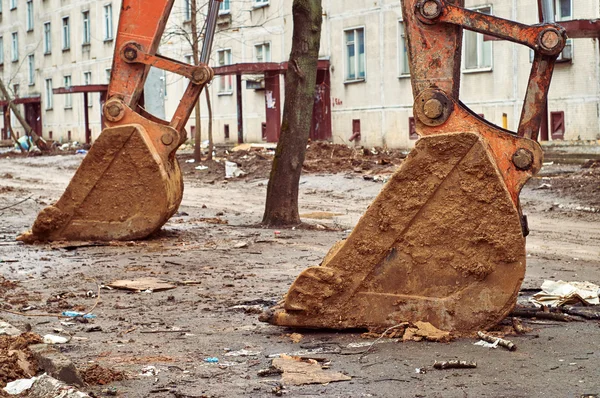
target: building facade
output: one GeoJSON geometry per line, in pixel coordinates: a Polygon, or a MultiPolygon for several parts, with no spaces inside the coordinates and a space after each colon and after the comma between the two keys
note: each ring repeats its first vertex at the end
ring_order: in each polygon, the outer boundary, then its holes
{"type": "MultiPolygon", "coordinates": [[[[416,139],[412,126],[412,93],[400,4],[399,0],[323,0],[323,20],[320,59],[328,66],[320,73],[317,88],[318,110],[330,125],[324,137],[338,143],[349,143],[350,136],[359,137],[360,144],[370,146],[411,147],[416,139]]],[[[0,0],[0,76],[20,98],[39,98],[42,135],[58,140],[84,140],[83,94],[52,95],[52,88],[91,84],[107,84],[109,77],[120,4],[119,0],[0,0]]],[[[482,35],[465,31],[461,77],[461,100],[489,121],[516,131],[531,67],[531,51],[526,47],[504,41],[486,41],[482,35]]],[[[287,61],[292,43],[292,0],[223,0],[210,63],[215,67],[243,64],[268,65],[287,61]]],[[[574,39],[569,41],[555,70],[549,98],[550,140],[600,140],[600,47],[597,39],[574,39]]],[[[284,80],[281,71],[274,77],[259,68],[256,73],[218,75],[209,87],[213,116],[213,135],[216,143],[238,142],[238,129],[246,142],[261,142],[267,138],[266,127],[283,110],[284,80]],[[277,96],[273,90],[274,85],[281,88],[277,96]],[[243,116],[240,120],[240,102],[243,116]]],[[[164,55],[192,63],[191,49],[186,36],[190,30],[191,8],[189,0],[176,0],[159,51],[164,55]]],[[[187,85],[186,78],[153,70],[153,82],[145,88],[152,100],[148,107],[155,115],[168,119],[174,112],[187,85]]],[[[536,0],[466,0],[467,8],[528,24],[534,24],[538,21],[536,0]]],[[[600,0],[555,0],[557,20],[600,18],[600,0]]],[[[99,94],[89,94],[90,126],[94,139],[101,131],[99,94]]],[[[206,138],[208,110],[204,94],[201,99],[202,135],[206,138]]],[[[193,115],[188,124],[188,133],[193,134],[195,122],[193,115]]],[[[16,132],[23,131],[12,117],[16,132]]]]}
{"type": "MultiPolygon", "coordinates": [[[[42,136],[60,141],[84,140],[83,94],[58,95],[53,93],[53,89],[78,85],[107,84],[110,75],[116,24],[120,2],[84,0],[0,0],[0,76],[14,96],[21,99],[20,110],[30,122],[41,124],[42,136]]],[[[93,137],[97,137],[100,132],[100,106],[98,93],[89,93],[88,104],[93,137]]],[[[14,116],[10,118],[16,134],[23,134],[23,130],[14,116]]],[[[3,128],[4,137],[7,131],[3,128]]]]}

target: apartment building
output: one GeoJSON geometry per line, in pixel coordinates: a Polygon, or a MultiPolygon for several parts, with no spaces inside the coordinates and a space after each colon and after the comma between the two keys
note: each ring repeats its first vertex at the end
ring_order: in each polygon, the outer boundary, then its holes
{"type": "MultiPolygon", "coordinates": [[[[30,124],[46,137],[62,141],[85,141],[83,102],[83,94],[54,94],[53,89],[82,85],[105,85],[109,81],[120,1],[74,0],[0,0],[0,76],[9,90],[17,99],[18,106],[30,124]]],[[[101,130],[100,117],[100,93],[88,93],[88,103],[92,136],[97,137],[101,130]]],[[[23,130],[14,116],[9,119],[17,134],[23,134],[23,130]]],[[[3,124],[2,135],[6,137],[7,132],[3,124]]],[[[1,112],[7,113],[5,105],[1,112]]]]}
{"type": "MultiPolygon", "coordinates": [[[[326,97],[330,100],[326,107],[331,119],[329,138],[338,143],[349,143],[350,137],[360,132],[360,144],[371,146],[411,147],[415,139],[412,115],[413,100],[400,4],[399,0],[357,0],[353,1],[323,0],[323,21],[320,59],[328,62],[327,78],[318,82],[317,87],[328,91],[326,97]]],[[[466,31],[464,35],[461,81],[461,99],[476,112],[496,124],[516,131],[531,68],[532,52],[526,47],[504,41],[487,41],[482,34],[466,31]]],[[[557,64],[550,92],[549,109],[549,140],[600,140],[600,47],[597,39],[570,39],[557,64]]],[[[292,30],[291,1],[275,0],[232,0],[226,3],[216,41],[215,66],[251,62],[285,62],[289,56],[292,30]]],[[[236,126],[236,83],[232,76],[221,76],[211,87],[215,117],[215,137],[219,140],[238,138],[227,133],[236,126]]],[[[243,76],[246,84],[242,91],[244,108],[244,137],[253,142],[264,138],[261,129],[269,103],[269,90],[251,83],[263,77],[243,76]]],[[[528,24],[538,23],[537,2],[533,0],[466,0],[467,8],[528,24]]],[[[600,0],[555,0],[556,21],[600,18],[600,0]]],[[[317,98],[324,92],[318,90],[317,98]]]]}
{"type": "MultiPolygon", "coordinates": [[[[412,94],[400,4],[399,0],[323,0],[323,27],[312,136],[347,144],[352,135],[368,146],[412,147],[416,138],[412,121],[412,94]]],[[[0,0],[0,75],[23,100],[20,106],[26,114],[35,115],[34,105],[26,104],[38,102],[43,136],[61,140],[85,140],[83,94],[52,94],[52,88],[92,84],[106,84],[109,78],[120,0],[72,0],[0,0]]],[[[213,112],[213,134],[216,142],[238,142],[238,135],[246,142],[275,141],[277,136],[284,99],[283,63],[287,60],[292,45],[292,0],[223,0],[210,64],[220,73],[208,88],[213,112]]],[[[531,52],[528,48],[504,41],[486,41],[482,35],[465,31],[463,49],[461,99],[476,112],[495,124],[516,130],[531,66],[531,52]]],[[[549,101],[550,140],[594,140],[600,138],[600,47],[597,39],[574,39],[569,41],[555,70],[549,101]]],[[[191,47],[187,41],[192,11],[190,0],[176,0],[159,51],[164,55],[192,63],[191,47]]],[[[168,119],[174,112],[187,85],[186,78],[153,70],[153,83],[146,88],[147,107],[158,116],[168,119]]],[[[536,0],[466,0],[468,8],[529,24],[538,23],[536,0]]],[[[555,0],[557,20],[600,18],[600,0],[555,0]]],[[[93,140],[101,131],[100,94],[92,93],[88,104],[93,140]]],[[[201,101],[202,133],[205,138],[208,124],[208,108],[203,94],[201,101]]],[[[193,115],[188,124],[188,133],[193,134],[195,121],[193,115]]]]}

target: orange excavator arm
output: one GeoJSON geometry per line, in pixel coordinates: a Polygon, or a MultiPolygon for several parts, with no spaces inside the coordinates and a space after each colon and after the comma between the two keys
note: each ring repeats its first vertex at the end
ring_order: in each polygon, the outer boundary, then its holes
{"type": "Polygon", "coordinates": [[[122,4],[107,98],[103,111],[107,125],[88,153],[63,195],[57,202],[41,211],[31,230],[21,235],[19,239],[25,241],[86,240],[127,240],[145,238],[162,227],[178,208],[183,196],[183,178],[174,152],[185,140],[184,128],[203,89],[213,78],[212,69],[207,65],[214,35],[220,0],[210,0],[203,45],[199,65],[189,65],[157,54],[158,47],[175,0],[123,0],[122,4]],[[150,67],[154,67],[184,76],[191,81],[170,122],[164,121],[146,112],[139,104],[150,67]]]}
{"type": "Polygon", "coordinates": [[[335,245],[320,265],[304,270],[291,286],[283,302],[261,316],[261,320],[284,326],[319,328],[365,328],[380,330],[407,322],[429,322],[440,329],[457,333],[468,333],[493,327],[513,309],[525,272],[525,237],[529,231],[519,203],[519,193],[526,181],[541,169],[542,151],[536,140],[555,62],[566,41],[564,29],[554,23],[529,26],[464,9],[464,0],[401,0],[414,97],[413,110],[420,139],[402,165],[367,210],[347,239],[335,245]],[[526,45],[536,51],[517,133],[502,129],[484,120],[459,101],[461,50],[463,28],[526,45]]]}

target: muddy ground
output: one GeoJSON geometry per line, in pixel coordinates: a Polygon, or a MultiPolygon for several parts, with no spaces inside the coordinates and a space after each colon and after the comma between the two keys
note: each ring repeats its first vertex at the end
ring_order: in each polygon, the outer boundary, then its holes
{"type": "MultiPolygon", "coordinates": [[[[600,394],[600,330],[598,321],[564,323],[542,320],[523,320],[532,331],[522,336],[508,336],[518,347],[516,352],[474,346],[475,339],[461,338],[450,343],[400,342],[384,338],[364,354],[373,339],[361,339],[362,331],[338,332],[294,330],[259,323],[257,313],[278,301],[302,269],[319,263],[333,242],[345,237],[382,186],[388,168],[379,175],[360,161],[327,174],[316,159],[314,172],[302,176],[300,195],[301,212],[307,222],[328,227],[324,230],[273,230],[254,227],[261,219],[266,188],[265,167],[241,179],[225,181],[219,171],[221,166],[212,163],[208,170],[195,170],[196,164],[184,163],[185,193],[180,212],[170,220],[161,233],[146,241],[100,246],[71,247],[67,244],[25,245],[15,242],[15,237],[30,226],[38,211],[61,196],[82,157],[78,155],[26,158],[5,155],[0,160],[0,270],[5,279],[19,282],[0,284],[0,307],[9,310],[54,313],[69,310],[85,311],[98,303],[92,312],[98,317],[89,323],[61,324],[65,319],[0,314],[0,318],[39,334],[56,333],[73,336],[69,343],[59,347],[81,370],[95,364],[126,373],[127,379],[110,383],[121,397],[269,397],[279,391],[285,396],[372,397],[579,397],[585,394],[600,394]],[[281,391],[278,376],[258,377],[258,371],[270,367],[269,355],[314,350],[307,355],[331,360],[331,369],[351,376],[353,380],[321,385],[287,386],[281,391]],[[150,276],[176,283],[175,289],[150,294],[101,289],[99,299],[94,297],[98,284],[150,276]],[[433,361],[451,359],[477,361],[477,369],[432,370],[433,361]],[[295,331],[304,335],[297,343],[289,335],[295,331]],[[219,358],[218,364],[203,361],[209,357],[219,358]]],[[[556,160],[526,186],[522,194],[523,207],[529,218],[528,267],[523,289],[539,288],[544,279],[600,282],[600,167],[581,168],[581,164],[563,164],[556,160]]],[[[83,389],[102,397],[112,393],[101,385],[83,389]]]]}

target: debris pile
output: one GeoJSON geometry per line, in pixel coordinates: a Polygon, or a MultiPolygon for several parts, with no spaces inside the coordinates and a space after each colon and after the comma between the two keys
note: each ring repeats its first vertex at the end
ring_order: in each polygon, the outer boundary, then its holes
{"type": "MultiPolygon", "coordinates": [[[[396,149],[355,147],[318,141],[309,143],[302,172],[309,173],[355,173],[363,175],[366,179],[376,181],[386,181],[382,176],[388,176],[392,174],[407,155],[408,151],[396,149]]],[[[179,155],[185,173],[198,175],[200,178],[225,179],[227,165],[233,171],[229,173],[229,177],[267,178],[271,170],[271,166],[275,153],[276,144],[242,144],[231,149],[220,148],[215,151],[214,161],[203,161],[201,166],[196,165],[191,154],[179,155]]]]}
{"type": "Polygon", "coordinates": [[[0,389],[5,387],[7,383],[18,379],[34,377],[37,372],[38,365],[31,350],[29,349],[29,345],[43,342],[39,335],[32,333],[25,333],[15,336],[4,335],[0,336],[0,389]]]}

